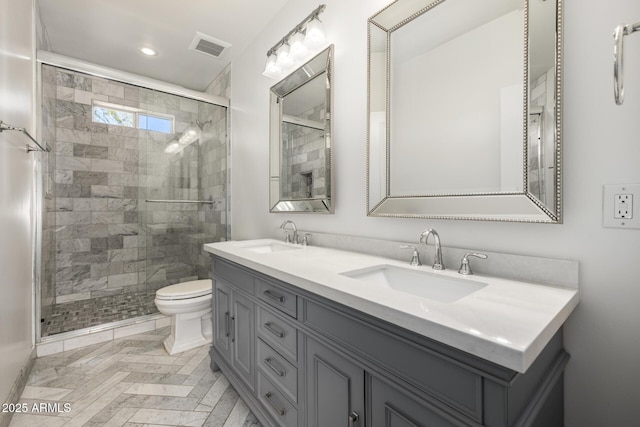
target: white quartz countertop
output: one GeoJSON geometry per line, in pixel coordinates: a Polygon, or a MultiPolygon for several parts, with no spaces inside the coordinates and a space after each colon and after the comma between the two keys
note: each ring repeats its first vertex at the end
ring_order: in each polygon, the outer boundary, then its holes
{"type": "Polygon", "coordinates": [[[315,294],[337,302],[471,354],[522,373],[526,371],[578,304],[578,290],[516,281],[479,275],[465,276],[458,274],[456,270],[433,271],[430,266],[412,267],[407,263],[369,255],[328,248],[308,246],[293,250],[259,253],[248,249],[259,244],[282,243],[271,239],[222,242],[203,245],[206,251],[278,279],[315,294]],[[420,297],[376,284],[345,276],[341,273],[381,265],[387,265],[428,272],[464,280],[474,280],[484,282],[486,286],[454,302],[446,303],[420,297]]]}

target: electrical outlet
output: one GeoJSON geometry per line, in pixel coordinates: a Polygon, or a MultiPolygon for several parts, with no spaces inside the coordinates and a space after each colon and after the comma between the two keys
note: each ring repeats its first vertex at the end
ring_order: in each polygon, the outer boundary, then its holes
{"type": "Polygon", "coordinates": [[[612,228],[623,228],[640,229],[640,193],[640,184],[622,184],[618,185],[603,185],[603,227],[612,228]],[[634,218],[634,210],[636,214],[634,218]]]}
{"type": "Polygon", "coordinates": [[[633,219],[633,194],[624,193],[626,194],[618,194],[614,195],[614,201],[615,205],[614,210],[614,218],[619,219],[633,219]]]}

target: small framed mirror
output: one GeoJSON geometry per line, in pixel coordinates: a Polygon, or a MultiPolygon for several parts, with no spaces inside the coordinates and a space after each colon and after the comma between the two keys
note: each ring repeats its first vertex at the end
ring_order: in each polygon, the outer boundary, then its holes
{"type": "Polygon", "coordinates": [[[396,0],[368,20],[368,90],[367,211],[370,216],[406,217],[556,223],[561,223],[561,73],[562,0],[396,0]]]}
{"type": "Polygon", "coordinates": [[[270,95],[270,212],[334,213],[332,172],[333,168],[331,115],[332,109],[333,44],[271,88],[270,95]]]}

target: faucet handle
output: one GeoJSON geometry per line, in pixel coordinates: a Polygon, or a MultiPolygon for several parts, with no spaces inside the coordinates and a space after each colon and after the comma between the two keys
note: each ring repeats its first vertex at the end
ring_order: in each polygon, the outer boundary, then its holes
{"type": "Polygon", "coordinates": [[[409,245],[401,245],[400,248],[405,249],[412,249],[413,251],[412,258],[410,262],[410,265],[415,266],[420,266],[422,265],[417,248],[413,246],[409,245]]]}
{"type": "Polygon", "coordinates": [[[468,258],[472,256],[475,257],[482,259],[486,259],[489,257],[485,254],[479,253],[466,253],[462,258],[460,267],[458,271],[459,274],[466,275],[472,275],[473,273],[470,266],[468,258]]]}
{"type": "Polygon", "coordinates": [[[308,246],[310,242],[310,240],[309,238],[313,235],[309,233],[305,233],[301,244],[303,246],[308,246]]]}

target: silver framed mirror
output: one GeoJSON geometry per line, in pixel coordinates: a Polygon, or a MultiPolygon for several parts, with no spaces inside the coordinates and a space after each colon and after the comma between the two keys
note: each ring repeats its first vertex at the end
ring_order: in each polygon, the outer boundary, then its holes
{"type": "Polygon", "coordinates": [[[331,121],[333,76],[333,45],[331,45],[274,86],[270,89],[270,212],[334,213],[333,184],[332,125],[331,121]]]}
{"type": "Polygon", "coordinates": [[[396,0],[368,20],[368,88],[367,213],[371,216],[561,223],[561,136],[562,0],[396,0]]]}

